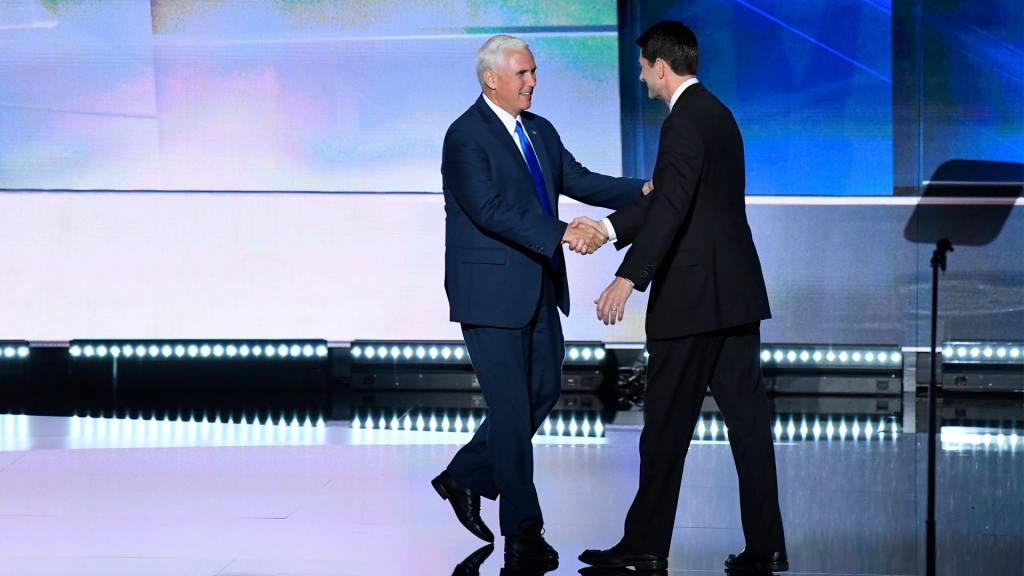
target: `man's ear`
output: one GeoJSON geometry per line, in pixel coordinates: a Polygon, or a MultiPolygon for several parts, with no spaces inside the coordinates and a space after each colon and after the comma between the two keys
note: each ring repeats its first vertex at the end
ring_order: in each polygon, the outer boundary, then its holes
{"type": "Polygon", "coordinates": [[[486,69],[483,74],[484,83],[489,89],[494,90],[496,89],[497,81],[496,76],[490,69],[486,69]]]}
{"type": "Polygon", "coordinates": [[[658,58],[655,63],[657,75],[658,78],[661,79],[665,77],[665,71],[666,63],[662,58],[658,58]]]}

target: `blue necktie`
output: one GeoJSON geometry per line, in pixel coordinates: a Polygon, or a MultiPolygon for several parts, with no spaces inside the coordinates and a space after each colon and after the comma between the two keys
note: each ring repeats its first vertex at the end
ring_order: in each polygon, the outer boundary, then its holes
{"type": "MultiPolygon", "coordinates": [[[[542,171],[539,164],[539,160],[528,138],[527,138],[521,123],[517,120],[515,131],[523,153],[534,184],[535,189],[543,211],[548,217],[555,217],[549,201],[542,171]]],[[[561,262],[561,249],[559,248],[550,260],[550,264],[552,268],[557,270],[561,262]]]]}

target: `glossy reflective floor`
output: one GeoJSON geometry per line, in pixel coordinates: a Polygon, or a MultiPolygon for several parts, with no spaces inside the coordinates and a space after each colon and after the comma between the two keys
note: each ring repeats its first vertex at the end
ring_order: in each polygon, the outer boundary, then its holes
{"type": "MultiPolygon", "coordinates": [[[[137,575],[447,575],[481,545],[455,521],[450,509],[428,484],[468,436],[468,432],[415,431],[417,422],[374,416],[374,430],[362,422],[298,418],[273,424],[0,415],[0,574],[137,575]]],[[[925,435],[906,432],[914,427],[888,417],[819,419],[817,438],[814,423],[780,417],[776,429],[780,486],[792,574],[923,574],[925,435]]],[[[973,422],[944,428],[938,464],[939,575],[1024,575],[1024,439],[1016,423],[983,426],[973,422]]],[[[536,439],[536,479],[546,516],[548,541],[561,553],[561,565],[550,574],[575,574],[583,566],[575,558],[584,548],[614,545],[636,484],[638,424],[635,412],[605,420],[596,434],[597,415],[588,418],[589,434],[582,435],[582,419],[566,412],[562,426],[577,425],[576,437],[551,433],[536,439]]],[[[724,434],[710,413],[689,454],[673,539],[669,574],[723,574],[722,560],[742,547],[735,471],[724,434]]],[[[481,566],[480,574],[535,574],[504,568],[500,546],[481,566]]],[[[497,527],[497,506],[484,501],[484,520],[497,527]]]]}

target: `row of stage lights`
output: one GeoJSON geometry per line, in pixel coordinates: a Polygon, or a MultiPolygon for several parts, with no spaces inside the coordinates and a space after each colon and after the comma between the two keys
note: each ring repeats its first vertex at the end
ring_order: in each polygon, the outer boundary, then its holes
{"type": "MultiPolygon", "coordinates": [[[[404,412],[396,411],[391,413],[390,417],[382,412],[378,414],[367,413],[354,415],[350,425],[353,430],[382,430],[420,432],[453,432],[474,433],[479,425],[486,417],[486,410],[455,412],[451,414],[447,411],[436,412],[432,411],[415,413],[411,411],[404,412]]],[[[605,427],[599,414],[586,412],[572,412],[567,415],[556,411],[547,418],[538,431],[538,435],[564,437],[604,437],[605,427]]]]}
{"type": "Polygon", "coordinates": [[[0,360],[5,359],[25,359],[29,357],[30,350],[29,346],[25,344],[15,345],[0,346],[0,360]]]}
{"type": "MultiPolygon", "coordinates": [[[[469,355],[463,344],[428,344],[368,343],[364,344],[354,343],[350,350],[352,358],[356,361],[375,361],[379,362],[390,361],[452,361],[456,362],[469,361],[469,355]]],[[[566,347],[566,360],[572,362],[602,362],[606,357],[606,351],[604,347],[599,345],[571,345],[566,347]]]]}
{"type": "Polygon", "coordinates": [[[769,348],[762,348],[760,357],[763,363],[780,365],[784,364],[793,365],[807,364],[822,365],[849,365],[866,366],[897,367],[901,365],[903,357],[899,349],[895,347],[891,349],[843,349],[839,350],[829,349],[795,349],[769,348]]]}
{"type": "Polygon", "coordinates": [[[996,344],[972,342],[946,342],[942,348],[943,363],[987,363],[991,362],[1006,363],[1013,363],[1024,360],[1024,346],[1020,347],[1010,344],[996,344]]]}
{"type": "Polygon", "coordinates": [[[164,343],[159,345],[154,343],[92,344],[83,344],[73,343],[68,350],[73,358],[100,358],[111,357],[164,359],[199,358],[268,358],[295,359],[326,358],[328,354],[327,344],[270,343],[242,344],[203,343],[177,344],[164,343]]]}

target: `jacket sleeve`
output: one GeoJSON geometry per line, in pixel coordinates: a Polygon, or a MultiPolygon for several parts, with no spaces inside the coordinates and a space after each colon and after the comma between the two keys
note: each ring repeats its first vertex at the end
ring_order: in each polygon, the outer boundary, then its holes
{"type": "Polygon", "coordinates": [[[641,197],[645,180],[621,177],[612,177],[592,172],[579,163],[569,151],[558,141],[561,150],[562,180],[562,194],[589,205],[602,207],[614,210],[628,206],[641,197]]]}
{"type": "Polygon", "coordinates": [[[683,116],[670,115],[662,128],[654,177],[654,192],[651,192],[644,220],[618,270],[617,275],[632,281],[636,289],[645,291],[666,255],[667,249],[682,227],[691,209],[697,184],[702,170],[704,152],[701,137],[691,122],[683,116]]]}
{"type": "Polygon", "coordinates": [[[608,217],[616,231],[616,241],[615,246],[618,251],[631,244],[642,227],[646,214],[647,209],[651,202],[652,196],[657,192],[653,191],[649,194],[642,197],[630,205],[611,214],[608,217]]]}
{"type": "Polygon", "coordinates": [[[461,130],[453,129],[446,134],[442,156],[442,174],[444,185],[473,223],[487,232],[549,258],[553,256],[559,247],[567,224],[544,214],[536,208],[513,203],[490,176],[488,154],[479,141],[461,130]]]}

